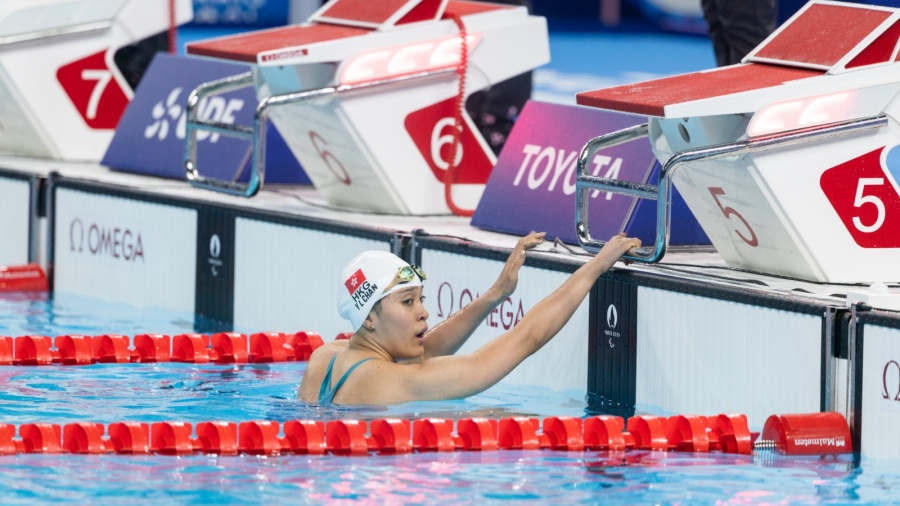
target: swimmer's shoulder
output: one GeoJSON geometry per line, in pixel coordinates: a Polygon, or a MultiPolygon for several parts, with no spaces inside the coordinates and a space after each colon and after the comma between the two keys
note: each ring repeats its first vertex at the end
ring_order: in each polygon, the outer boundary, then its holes
{"type": "Polygon", "coordinates": [[[313,351],[307,363],[298,395],[299,398],[310,402],[314,402],[318,394],[318,390],[325,376],[328,365],[332,358],[339,353],[347,348],[349,344],[349,340],[340,340],[326,343],[313,351]]]}
{"type": "Polygon", "coordinates": [[[320,366],[324,369],[333,356],[347,349],[349,345],[349,340],[336,340],[334,341],[328,342],[314,350],[310,357],[307,369],[311,367],[316,368],[320,366]]]}

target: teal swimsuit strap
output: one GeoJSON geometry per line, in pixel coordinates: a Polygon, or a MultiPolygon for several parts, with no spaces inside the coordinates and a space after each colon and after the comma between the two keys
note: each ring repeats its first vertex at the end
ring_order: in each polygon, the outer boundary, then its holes
{"type": "Polygon", "coordinates": [[[331,378],[332,378],[333,365],[336,359],[337,355],[332,357],[332,358],[328,366],[326,374],[321,385],[318,400],[319,405],[328,405],[332,404],[333,398],[349,376],[358,366],[374,358],[366,358],[356,363],[349,368],[339,380],[333,389],[330,389],[331,378]]]}

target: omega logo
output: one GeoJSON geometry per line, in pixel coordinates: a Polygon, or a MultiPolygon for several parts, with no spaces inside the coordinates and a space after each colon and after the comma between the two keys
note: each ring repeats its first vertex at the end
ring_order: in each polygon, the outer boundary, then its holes
{"type": "MultiPolygon", "coordinates": [[[[457,298],[453,287],[450,283],[445,281],[438,287],[437,300],[438,307],[437,317],[446,318],[454,314],[457,308],[461,310],[479,296],[479,292],[474,294],[467,288],[462,290],[457,298]]],[[[508,297],[490,312],[485,321],[486,326],[494,328],[502,327],[505,331],[513,328],[525,314],[524,305],[521,299],[514,301],[508,297]]]]}
{"type": "Polygon", "coordinates": [[[900,365],[897,361],[891,360],[884,366],[882,378],[883,386],[882,398],[889,399],[900,402],[900,365]],[[892,381],[889,388],[889,371],[895,371],[891,376],[892,381]]]}
{"type": "Polygon", "coordinates": [[[97,224],[92,222],[87,228],[80,218],[74,218],[70,224],[69,234],[70,238],[70,251],[78,253],[87,252],[95,256],[103,256],[133,262],[138,260],[145,261],[141,234],[130,229],[97,224]]]}

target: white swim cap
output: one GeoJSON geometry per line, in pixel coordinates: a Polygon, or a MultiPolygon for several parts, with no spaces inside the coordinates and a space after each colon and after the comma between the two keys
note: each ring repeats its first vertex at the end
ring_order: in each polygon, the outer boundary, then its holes
{"type": "Polygon", "coordinates": [[[337,304],[340,315],[352,324],[354,332],[360,329],[375,303],[395,291],[413,286],[422,286],[422,278],[420,274],[408,276],[412,279],[402,279],[390,286],[404,267],[411,268],[410,264],[391,253],[380,251],[366,251],[355,258],[345,267],[341,274],[342,286],[339,287],[337,304]]]}

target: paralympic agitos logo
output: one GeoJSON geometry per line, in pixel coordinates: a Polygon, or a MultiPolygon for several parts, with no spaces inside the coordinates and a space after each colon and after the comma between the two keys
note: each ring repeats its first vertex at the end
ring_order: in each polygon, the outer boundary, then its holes
{"type": "Polygon", "coordinates": [[[900,248],[900,234],[896,234],[900,227],[900,197],[898,185],[900,181],[900,145],[891,148],[885,147],[879,148],[847,161],[825,171],[820,178],[820,187],[852,237],[859,246],[865,248],[900,248]]]}

